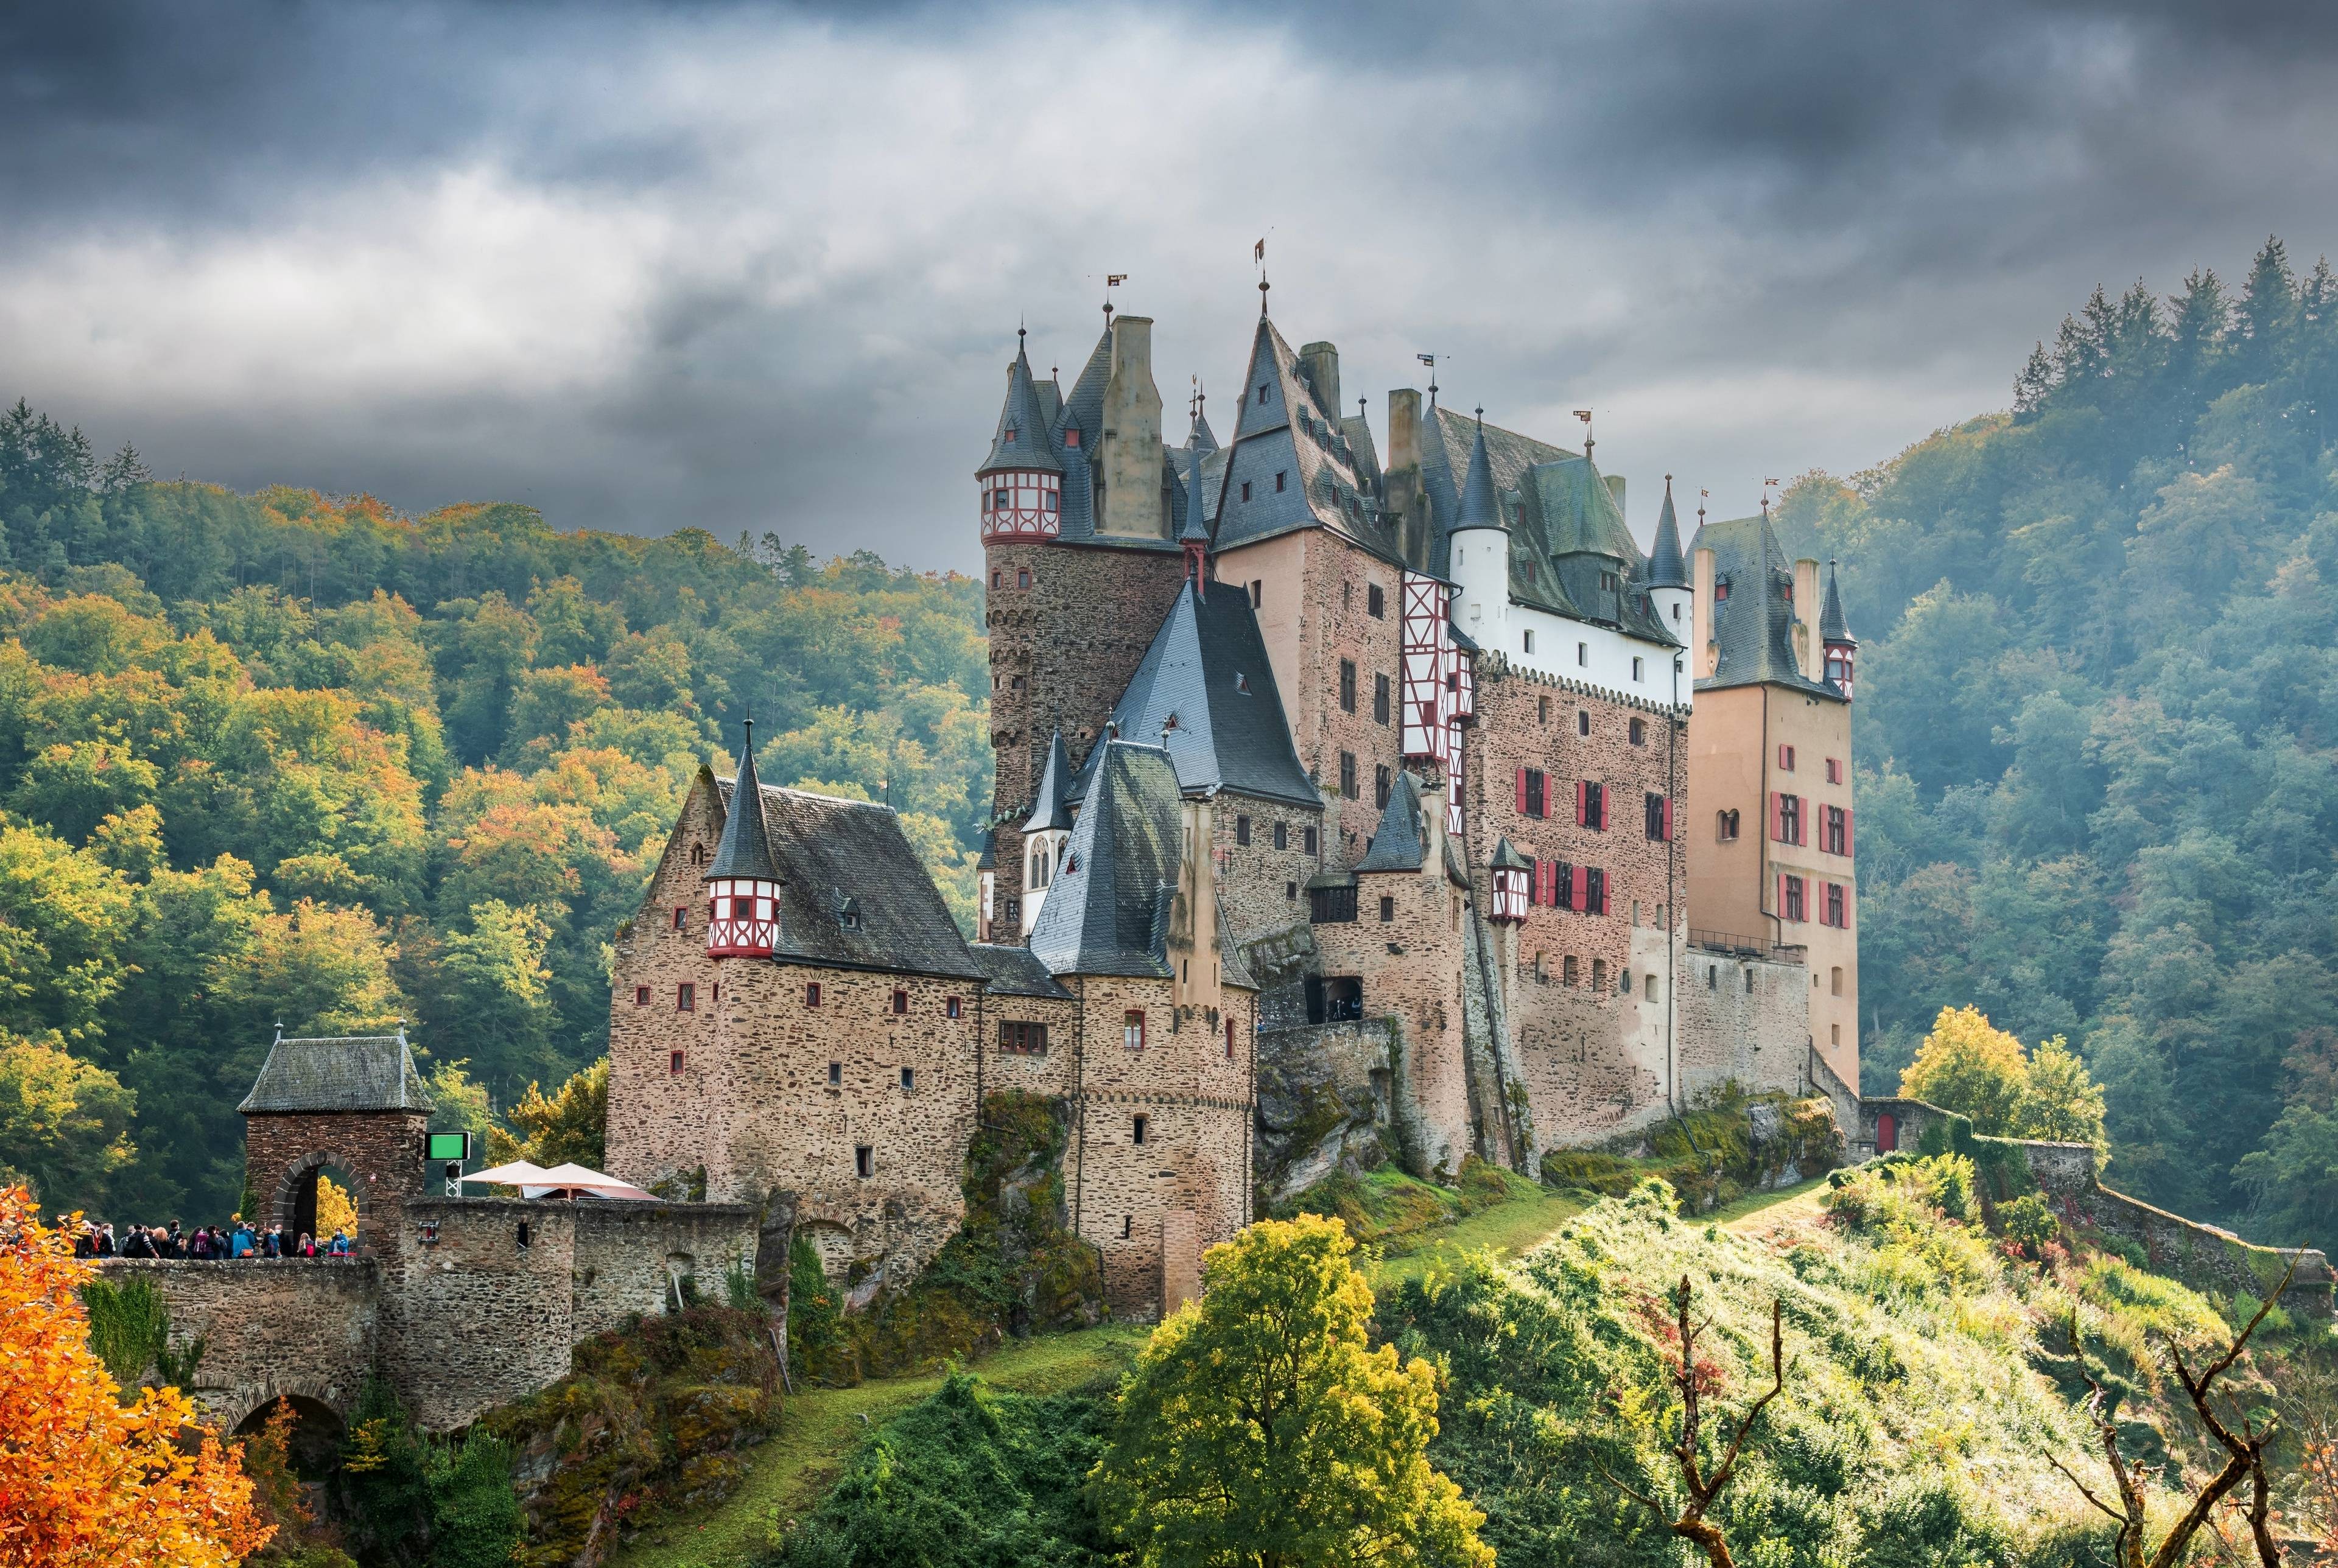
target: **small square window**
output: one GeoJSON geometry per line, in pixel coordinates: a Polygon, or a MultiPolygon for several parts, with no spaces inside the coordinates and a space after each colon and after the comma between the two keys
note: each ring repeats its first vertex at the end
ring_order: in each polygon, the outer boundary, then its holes
{"type": "Polygon", "coordinates": [[[962,999],[957,996],[949,996],[945,999],[945,1014],[947,1018],[955,1020],[962,1017],[962,999]]]}
{"type": "Polygon", "coordinates": [[[1243,502],[1247,503],[1252,500],[1252,482],[1245,481],[1241,484],[1241,498],[1243,502]]]}
{"type": "Polygon", "coordinates": [[[695,998],[695,988],[693,983],[682,983],[677,985],[676,999],[676,1010],[683,1012],[694,1011],[695,998]]]}
{"type": "Polygon", "coordinates": [[[841,1063],[832,1061],[828,1065],[828,1083],[831,1085],[841,1085],[841,1063]]]}
{"type": "Polygon", "coordinates": [[[1588,661],[1588,652],[1587,642],[1578,642],[1578,666],[1587,666],[1588,661]]]}
{"type": "Polygon", "coordinates": [[[1142,1010],[1127,1010],[1124,1015],[1124,1044],[1126,1049],[1134,1051],[1142,1050],[1144,1045],[1145,1015],[1142,1010]]]}
{"type": "Polygon", "coordinates": [[[1636,717],[1629,720],[1627,732],[1630,744],[1636,746],[1644,745],[1645,740],[1645,725],[1643,720],[1636,717]]]}
{"type": "Polygon", "coordinates": [[[914,1092],[916,1084],[916,1071],[914,1067],[906,1065],[899,1068],[900,1086],[904,1092],[914,1092]]]}
{"type": "Polygon", "coordinates": [[[1135,1113],[1132,1119],[1132,1144],[1140,1146],[1146,1143],[1149,1128],[1149,1117],[1144,1113],[1135,1113]]]}
{"type": "Polygon", "coordinates": [[[854,1152],[856,1174],[859,1179],[867,1180],[873,1177],[873,1147],[869,1145],[856,1145],[854,1152]]]}
{"type": "Polygon", "coordinates": [[[1636,682],[1640,681],[1644,679],[1644,658],[1636,656],[1632,661],[1632,678],[1636,682]]]}
{"type": "Polygon", "coordinates": [[[1287,479],[1287,471],[1278,471],[1275,476],[1275,488],[1278,494],[1285,490],[1287,479]]]}
{"type": "Polygon", "coordinates": [[[679,932],[687,930],[687,906],[674,906],[672,916],[672,928],[675,931],[679,932]]]}
{"type": "Polygon", "coordinates": [[[1550,716],[1550,700],[1547,696],[1538,698],[1538,722],[1547,725],[1550,716]]]}
{"type": "Polygon", "coordinates": [[[1286,897],[1288,901],[1295,902],[1298,889],[1298,883],[1294,880],[1286,880],[1286,897]]]}
{"type": "Polygon", "coordinates": [[[907,989],[896,988],[891,995],[891,1012],[896,1015],[906,1015],[909,1010],[909,998],[907,989]]]}
{"type": "Polygon", "coordinates": [[[645,985],[635,987],[634,997],[636,1005],[648,1005],[651,999],[651,988],[645,985]]]}
{"type": "Polygon", "coordinates": [[[1133,1236],[1133,1215],[1125,1214],[1121,1240],[1131,1240],[1133,1236]]]}
{"type": "Polygon", "coordinates": [[[1380,920],[1383,923],[1391,923],[1394,917],[1395,908],[1395,902],[1392,896],[1382,896],[1380,899],[1380,920]]]}
{"type": "Polygon", "coordinates": [[[1534,631],[1528,630],[1523,632],[1523,652],[1531,654],[1534,651],[1534,631]]]}
{"type": "Polygon", "coordinates": [[[817,982],[806,983],[804,997],[805,1005],[809,1007],[817,1007],[821,1004],[822,995],[822,988],[820,984],[817,982]]]}
{"type": "MultiPolygon", "coordinates": [[[[1262,607],[1263,587],[1263,580],[1251,580],[1249,590],[1252,606],[1254,610],[1262,607]]],[[[1247,486],[1245,486],[1245,496],[1247,496],[1247,486]]]]}
{"type": "Polygon", "coordinates": [[[1031,585],[1031,573],[1027,568],[1017,568],[1017,590],[1027,590],[1031,585]]]}
{"type": "Polygon", "coordinates": [[[684,1072],[684,1052],[680,1049],[670,1052],[670,1073],[678,1075],[684,1072]]]}
{"type": "Polygon", "coordinates": [[[1311,825],[1303,829],[1303,852],[1311,855],[1318,853],[1318,829],[1311,825]]]}

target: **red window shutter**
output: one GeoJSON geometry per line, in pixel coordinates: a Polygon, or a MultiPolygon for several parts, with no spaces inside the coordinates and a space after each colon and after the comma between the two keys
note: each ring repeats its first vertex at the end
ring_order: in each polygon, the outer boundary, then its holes
{"type": "Polygon", "coordinates": [[[1586,780],[1577,780],[1576,820],[1578,826],[1587,824],[1587,812],[1588,789],[1586,780]]]}
{"type": "Polygon", "coordinates": [[[1572,868],[1571,887],[1573,907],[1591,913],[1588,908],[1588,867],[1577,866],[1572,868]]]}
{"type": "Polygon", "coordinates": [[[1846,807],[1844,814],[1845,822],[1844,854],[1848,857],[1853,855],[1853,810],[1846,807]]]}
{"type": "Polygon", "coordinates": [[[1779,792],[1772,792],[1770,806],[1770,836],[1773,841],[1783,841],[1784,833],[1783,803],[1784,796],[1779,792]]]}
{"type": "Polygon", "coordinates": [[[1516,771],[1515,789],[1516,809],[1519,815],[1524,816],[1527,809],[1527,785],[1526,781],[1527,770],[1524,767],[1519,767],[1516,771]]]}
{"type": "Polygon", "coordinates": [[[1797,798],[1795,844],[1802,845],[1806,843],[1809,822],[1812,813],[1811,804],[1807,798],[1797,798]]]}
{"type": "Polygon", "coordinates": [[[1661,806],[1661,820],[1662,837],[1664,840],[1670,841],[1673,837],[1673,802],[1667,795],[1663,800],[1661,806]]]}
{"type": "Polygon", "coordinates": [[[1785,877],[1783,873],[1778,873],[1776,878],[1776,893],[1774,909],[1779,917],[1783,919],[1786,916],[1787,905],[1786,900],[1785,877]]]}

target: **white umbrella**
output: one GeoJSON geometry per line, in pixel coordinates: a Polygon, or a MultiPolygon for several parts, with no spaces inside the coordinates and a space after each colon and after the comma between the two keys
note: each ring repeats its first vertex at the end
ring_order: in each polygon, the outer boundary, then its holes
{"type": "Polygon", "coordinates": [[[536,1173],[535,1181],[522,1182],[524,1193],[531,1199],[550,1191],[606,1199],[656,1201],[655,1195],[633,1185],[571,1161],[536,1173]]]}
{"type": "Polygon", "coordinates": [[[525,1186],[543,1183],[548,1174],[545,1170],[529,1161],[522,1160],[468,1174],[461,1178],[465,1181],[512,1186],[525,1186]]]}

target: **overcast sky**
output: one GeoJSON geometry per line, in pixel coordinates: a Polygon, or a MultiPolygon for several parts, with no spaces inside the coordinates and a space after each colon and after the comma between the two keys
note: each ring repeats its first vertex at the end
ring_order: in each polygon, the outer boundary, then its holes
{"type": "Polygon", "coordinates": [[[2237,279],[2268,230],[2302,263],[2338,245],[2338,7],[2009,4],[1347,3],[1282,8],[860,5],[848,7],[92,4],[0,15],[0,399],[24,396],[108,448],[129,438],[163,475],[372,492],[414,513],[458,500],[526,500],[561,527],[745,530],[933,567],[977,564],[975,486],[1019,318],[1037,365],[1078,366],[1099,331],[1105,273],[1128,273],[1118,307],[1155,318],[1155,375],[1177,434],[1190,377],[1234,387],[1258,302],[1251,242],[1266,234],[1275,318],[1291,341],[1335,340],[1348,401],[1426,382],[1414,354],[1435,351],[1446,402],[1571,446],[1574,407],[1596,408],[1602,467],[1629,477],[1634,527],[1645,539],[1664,472],[1728,515],[1752,509],[1763,477],[1868,466],[1940,425],[2005,405],[2021,358],[2096,282],[2172,288],[2196,263],[2237,279]]]}

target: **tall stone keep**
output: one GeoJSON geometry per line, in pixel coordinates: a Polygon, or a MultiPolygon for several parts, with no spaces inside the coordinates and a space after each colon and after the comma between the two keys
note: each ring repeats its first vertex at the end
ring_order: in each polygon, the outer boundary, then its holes
{"type": "Polygon", "coordinates": [[[281,1223],[293,1236],[316,1230],[316,1191],[319,1175],[337,1171],[359,1210],[359,1250],[377,1255],[396,1252],[402,1240],[405,1205],[424,1189],[423,1138],[432,1108],[402,1028],[390,1035],[287,1038],[279,1030],[253,1088],[238,1108],[246,1120],[247,1186],[259,1200],[259,1213],[246,1216],[260,1225],[281,1223]]]}

